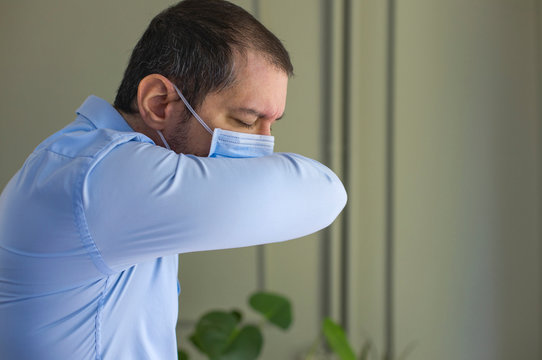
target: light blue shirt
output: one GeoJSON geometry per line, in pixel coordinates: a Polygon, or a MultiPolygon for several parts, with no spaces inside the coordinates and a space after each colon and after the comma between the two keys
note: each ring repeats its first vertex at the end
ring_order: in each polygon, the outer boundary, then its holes
{"type": "Polygon", "coordinates": [[[0,200],[0,359],[94,359],[114,360],[125,359],[177,359],[175,328],[178,308],[177,253],[240,247],[288,240],[309,234],[328,226],[345,206],[346,198],[344,187],[334,173],[316,161],[294,154],[280,153],[258,158],[228,159],[205,158],[175,153],[155,145],[151,139],[132,130],[116,110],[104,100],[91,95],[78,110],[76,120],[38,146],[3,191],[0,200]]]}

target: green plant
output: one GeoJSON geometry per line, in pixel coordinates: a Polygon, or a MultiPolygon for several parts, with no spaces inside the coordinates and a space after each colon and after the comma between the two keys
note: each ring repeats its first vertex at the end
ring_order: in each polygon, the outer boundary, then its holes
{"type": "MultiPolygon", "coordinates": [[[[283,296],[274,293],[264,292],[255,292],[249,299],[249,306],[263,317],[259,324],[244,324],[242,312],[236,310],[228,311],[217,310],[206,313],[198,320],[194,331],[190,337],[191,343],[211,360],[250,360],[257,359],[261,351],[264,342],[261,327],[267,323],[273,324],[283,330],[287,330],[292,322],[291,302],[283,296]]],[[[188,360],[190,355],[182,348],[179,352],[179,359],[188,360]]]]}
{"type": "MultiPolygon", "coordinates": [[[[283,330],[288,330],[292,322],[292,309],[290,301],[284,296],[267,292],[255,292],[249,299],[249,306],[263,317],[259,324],[244,324],[243,319],[243,314],[237,310],[228,311],[218,310],[211,311],[203,315],[198,321],[194,331],[190,337],[191,343],[211,360],[252,360],[257,359],[261,352],[264,340],[261,329],[264,324],[269,323],[274,325],[283,330]]],[[[371,341],[365,341],[357,357],[351,344],[348,340],[344,329],[330,318],[325,318],[322,323],[321,327],[323,338],[331,351],[325,349],[318,359],[361,360],[373,360],[377,359],[388,360],[393,360],[385,356],[380,357],[375,347],[371,341]]],[[[318,349],[324,348],[320,335],[307,355],[305,360],[313,359],[318,349]]],[[[414,348],[412,343],[397,357],[397,360],[405,359],[414,348]]],[[[189,360],[189,354],[182,348],[179,352],[179,360],[189,360]]]]}
{"type": "Polygon", "coordinates": [[[341,360],[356,360],[356,357],[352,348],[342,327],[328,318],[325,318],[322,324],[323,333],[328,344],[341,360]]]}
{"type": "MultiPolygon", "coordinates": [[[[364,342],[359,357],[356,357],[353,348],[347,338],[344,329],[338,324],[329,318],[325,318],[322,323],[322,330],[327,343],[332,350],[338,357],[341,360],[362,360],[379,359],[380,357],[371,341],[364,342]]],[[[414,348],[414,344],[412,342],[406,349],[402,351],[397,358],[399,360],[405,359],[414,348]]],[[[382,360],[392,360],[390,357],[382,356],[382,360]]]]}

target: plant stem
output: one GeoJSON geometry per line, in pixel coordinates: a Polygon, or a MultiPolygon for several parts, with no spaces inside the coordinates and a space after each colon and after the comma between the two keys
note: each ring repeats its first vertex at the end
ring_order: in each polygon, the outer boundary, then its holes
{"type": "Polygon", "coordinates": [[[305,360],[311,360],[311,359],[315,354],[321,341],[321,335],[318,335],[314,342],[312,344],[305,358],[305,360]]]}

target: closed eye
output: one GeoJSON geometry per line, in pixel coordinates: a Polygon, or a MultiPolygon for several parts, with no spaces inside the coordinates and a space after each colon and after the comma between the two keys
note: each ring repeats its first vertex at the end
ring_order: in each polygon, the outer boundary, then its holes
{"type": "Polygon", "coordinates": [[[255,123],[249,124],[250,123],[245,123],[245,122],[238,119],[235,119],[235,120],[239,125],[248,129],[252,129],[255,125],[255,123]]]}

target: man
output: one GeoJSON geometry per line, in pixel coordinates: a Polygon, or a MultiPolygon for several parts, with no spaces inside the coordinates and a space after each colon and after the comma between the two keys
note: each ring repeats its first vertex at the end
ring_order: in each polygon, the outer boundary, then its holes
{"type": "Polygon", "coordinates": [[[243,9],[221,0],[187,0],[169,8],[154,18],[133,52],[113,106],[91,95],[78,110],[75,121],[40,144],[5,188],[0,199],[0,359],[176,359],[175,325],[177,316],[177,253],[239,247],[288,240],[312,233],[330,224],[346,204],[346,194],[340,180],[325,166],[299,155],[273,153],[272,125],[284,112],[288,77],[293,73],[289,57],[281,42],[243,9]]]}

